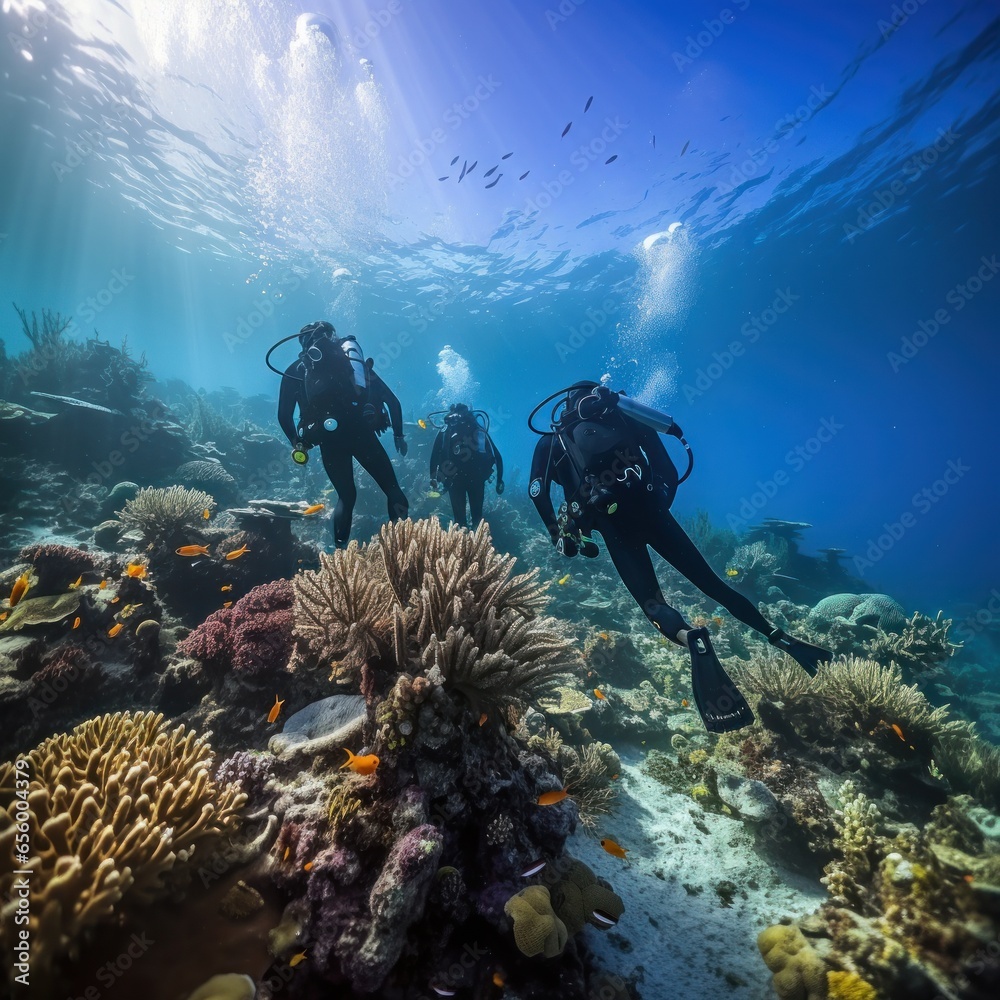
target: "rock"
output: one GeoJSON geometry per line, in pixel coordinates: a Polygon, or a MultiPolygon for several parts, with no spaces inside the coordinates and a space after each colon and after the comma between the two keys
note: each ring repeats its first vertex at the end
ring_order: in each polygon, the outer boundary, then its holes
{"type": "Polygon", "coordinates": [[[121,524],[116,520],[105,520],[94,529],[94,543],[102,549],[110,551],[115,549],[119,541],[121,530],[121,524]]]}
{"type": "Polygon", "coordinates": [[[754,822],[765,822],[773,819],[780,813],[780,808],[773,794],[762,782],[734,774],[724,774],[717,775],[717,788],[720,799],[738,813],[742,818],[754,822]]]}
{"type": "Polygon", "coordinates": [[[253,980],[248,976],[240,974],[230,973],[213,976],[188,996],[188,1000],[252,1000],[256,992],[256,987],[253,980]]]}
{"type": "Polygon", "coordinates": [[[271,737],[267,748],[273,753],[281,756],[291,748],[315,739],[335,733],[339,730],[352,728],[358,719],[365,715],[365,699],[359,695],[333,695],[310,704],[288,718],[281,733],[271,737]]]}

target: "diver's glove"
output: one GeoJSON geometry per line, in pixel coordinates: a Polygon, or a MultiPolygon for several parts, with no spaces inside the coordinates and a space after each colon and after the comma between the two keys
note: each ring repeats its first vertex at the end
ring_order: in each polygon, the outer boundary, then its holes
{"type": "Polygon", "coordinates": [[[498,480],[496,487],[496,492],[498,496],[503,494],[505,488],[505,484],[502,480],[498,480]]]}
{"type": "Polygon", "coordinates": [[[397,453],[404,457],[406,456],[408,450],[408,446],[405,439],[402,435],[394,436],[394,443],[397,453]]]}

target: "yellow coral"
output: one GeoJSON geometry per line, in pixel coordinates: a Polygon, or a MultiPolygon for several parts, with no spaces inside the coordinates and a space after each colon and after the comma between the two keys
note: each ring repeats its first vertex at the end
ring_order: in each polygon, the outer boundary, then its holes
{"type": "Polygon", "coordinates": [[[827,973],[828,993],[829,1000],[878,1000],[878,995],[874,987],[854,973],[845,971],[831,971],[827,973]]]}
{"type": "Polygon", "coordinates": [[[697,785],[692,788],[690,793],[695,800],[700,798],[709,796],[711,793],[707,786],[703,785],[697,785]]]}
{"type": "Polygon", "coordinates": [[[568,939],[567,927],[554,913],[549,891],[545,886],[532,885],[511,897],[505,905],[505,912],[513,919],[515,941],[519,950],[528,957],[542,953],[547,959],[561,954],[568,939]]]}
{"type": "Polygon", "coordinates": [[[757,944],[765,963],[773,974],[772,985],[780,1000],[826,1000],[828,989],[824,963],[816,951],[810,946],[799,928],[793,925],[776,925],[766,929],[758,936],[757,944]]]}
{"type": "Polygon", "coordinates": [[[705,749],[700,748],[690,752],[688,759],[691,765],[698,766],[704,763],[708,759],[709,755],[705,749]]]}

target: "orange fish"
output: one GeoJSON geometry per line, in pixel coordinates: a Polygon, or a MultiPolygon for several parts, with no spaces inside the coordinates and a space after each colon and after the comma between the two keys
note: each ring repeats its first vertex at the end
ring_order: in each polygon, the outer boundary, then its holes
{"type": "Polygon", "coordinates": [[[227,553],[225,558],[230,561],[240,558],[243,555],[250,551],[248,547],[245,545],[240,548],[227,553]]]}
{"type": "Polygon", "coordinates": [[[283,856],[283,861],[287,861],[290,854],[290,847],[286,847],[283,856]]]}
{"type": "Polygon", "coordinates": [[[305,960],[307,956],[305,950],[293,956],[289,959],[289,966],[293,968],[305,960]]]}
{"type": "Polygon", "coordinates": [[[479,719],[479,727],[483,726],[488,721],[488,717],[487,713],[483,712],[479,719]]]}
{"type": "Polygon", "coordinates": [[[900,739],[900,740],[905,742],[906,739],[903,732],[898,724],[893,723],[890,727],[900,739]]]}
{"type": "Polygon", "coordinates": [[[380,762],[379,757],[374,754],[370,754],[363,756],[358,756],[353,753],[347,748],[343,748],[348,755],[347,761],[341,765],[341,769],[348,767],[356,773],[363,775],[369,775],[375,772],[380,762]]]}
{"type": "Polygon", "coordinates": [[[537,802],[538,806],[547,806],[555,804],[567,798],[569,794],[565,788],[560,790],[554,790],[543,793],[538,797],[537,802]]]}
{"type": "Polygon", "coordinates": [[[69,585],[69,589],[72,590],[77,589],[81,586],[82,582],[82,573],[74,582],[69,585]]]}
{"type": "Polygon", "coordinates": [[[628,849],[622,847],[614,841],[609,839],[601,839],[600,844],[605,851],[611,855],[621,859],[626,859],[628,849]]]}
{"type": "Polygon", "coordinates": [[[2,622],[6,620],[8,616],[8,611],[3,611],[5,612],[0,613],[0,622],[2,622]]]}
{"type": "Polygon", "coordinates": [[[503,987],[506,981],[503,972],[499,969],[493,973],[492,979],[493,984],[498,987],[503,987]]]}
{"type": "Polygon", "coordinates": [[[685,708],[689,707],[689,703],[688,699],[684,698],[681,701],[681,705],[684,709],[685,708]]]}
{"type": "Polygon", "coordinates": [[[223,603],[222,608],[226,609],[232,606],[233,602],[233,601],[230,600],[223,603]]]}
{"type": "Polygon", "coordinates": [[[224,585],[219,589],[223,592],[228,592],[232,590],[232,586],[233,585],[229,584],[228,585],[224,585]]]}
{"type": "Polygon", "coordinates": [[[202,515],[204,520],[210,519],[211,513],[210,508],[205,508],[202,515]]]}
{"type": "Polygon", "coordinates": [[[611,776],[611,781],[618,780],[619,778],[619,774],[617,773],[611,776]]]}
{"type": "Polygon", "coordinates": [[[123,623],[115,623],[107,633],[109,637],[114,638],[121,631],[123,627],[123,623]]]}
{"type": "Polygon", "coordinates": [[[191,544],[182,546],[176,549],[176,554],[181,556],[190,557],[198,556],[202,555],[207,556],[211,553],[206,545],[191,544]]]}
{"type": "Polygon", "coordinates": [[[78,615],[74,620],[72,627],[72,629],[76,629],[81,625],[81,619],[78,615]]]}
{"type": "Polygon", "coordinates": [[[602,631],[597,634],[599,638],[606,641],[610,639],[610,634],[606,631],[602,631]]]}
{"type": "Polygon", "coordinates": [[[969,883],[974,882],[974,875],[970,874],[963,875],[963,880],[969,883]]]}
{"type": "Polygon", "coordinates": [[[313,862],[309,861],[304,864],[303,868],[306,872],[311,870],[313,866],[313,862]]]}
{"type": "Polygon", "coordinates": [[[126,571],[128,577],[138,579],[144,579],[147,574],[147,568],[144,564],[138,563],[128,563],[126,571]]]}
{"type": "Polygon", "coordinates": [[[98,589],[99,589],[103,590],[107,588],[107,581],[106,579],[102,579],[98,585],[98,589]]]}
{"type": "Polygon", "coordinates": [[[607,700],[605,695],[597,687],[593,691],[595,697],[599,700],[607,700]]]}
{"type": "Polygon", "coordinates": [[[30,573],[26,571],[18,577],[13,586],[9,599],[9,606],[12,608],[18,604],[28,590],[30,585],[30,573]]]}
{"type": "Polygon", "coordinates": [[[284,704],[284,700],[279,700],[277,694],[276,696],[275,703],[270,710],[267,717],[268,723],[274,723],[277,719],[280,713],[281,706],[284,704]]]}
{"type": "Polygon", "coordinates": [[[304,510],[302,512],[303,516],[307,516],[317,514],[325,508],[325,504],[321,503],[317,503],[309,506],[304,510]]]}
{"type": "Polygon", "coordinates": [[[723,623],[723,620],[721,616],[712,616],[712,620],[717,627],[721,627],[723,623]]]}

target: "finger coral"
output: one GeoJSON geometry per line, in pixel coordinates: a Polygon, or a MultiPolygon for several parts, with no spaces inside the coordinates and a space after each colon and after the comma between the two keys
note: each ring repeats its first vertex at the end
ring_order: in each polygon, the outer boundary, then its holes
{"type": "MultiPolygon", "coordinates": [[[[111,918],[123,899],[142,905],[181,889],[190,873],[192,860],[237,826],[245,796],[231,785],[220,790],[211,778],[212,752],[207,742],[182,726],[169,730],[160,714],[136,712],[101,716],[82,724],[70,733],[50,738],[15,763],[0,763],[0,893],[5,901],[0,908],[0,921],[11,927],[20,896],[13,892],[17,871],[28,871],[28,931],[32,950],[32,984],[43,994],[59,960],[77,957],[88,931],[111,918]]],[[[9,973],[12,956],[8,951],[3,960],[9,973]]]]}

